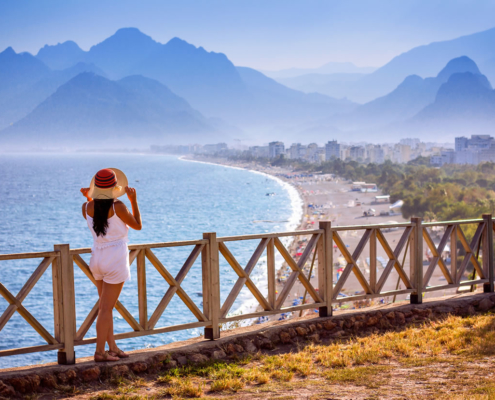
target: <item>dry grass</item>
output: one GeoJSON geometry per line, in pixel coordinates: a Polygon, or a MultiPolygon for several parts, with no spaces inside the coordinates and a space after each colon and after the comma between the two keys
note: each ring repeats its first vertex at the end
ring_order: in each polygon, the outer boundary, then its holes
{"type": "Polygon", "coordinates": [[[184,398],[212,397],[226,399],[246,399],[269,398],[273,399],[326,398],[393,398],[434,399],[495,399],[495,318],[490,314],[465,318],[453,317],[419,326],[410,326],[399,332],[391,332],[349,339],[336,343],[318,345],[310,344],[285,354],[271,355],[260,354],[228,362],[217,361],[171,369],[161,376],[150,379],[116,379],[113,383],[114,389],[108,393],[101,393],[91,399],[123,399],[184,398]]]}

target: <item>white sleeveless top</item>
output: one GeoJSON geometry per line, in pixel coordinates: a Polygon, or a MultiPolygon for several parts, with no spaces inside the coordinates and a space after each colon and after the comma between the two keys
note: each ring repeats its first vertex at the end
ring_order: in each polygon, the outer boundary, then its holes
{"type": "Polygon", "coordinates": [[[97,236],[93,228],[93,219],[87,212],[87,202],[86,204],[86,217],[87,223],[93,237],[94,241],[92,249],[103,248],[123,243],[128,243],[128,232],[129,228],[117,215],[113,204],[114,215],[108,219],[108,227],[105,236],[97,236]]]}

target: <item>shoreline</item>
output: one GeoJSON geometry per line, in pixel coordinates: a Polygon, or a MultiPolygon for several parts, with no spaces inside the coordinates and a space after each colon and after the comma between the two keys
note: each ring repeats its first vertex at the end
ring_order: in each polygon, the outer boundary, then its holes
{"type": "MultiPolygon", "coordinates": [[[[222,166],[251,172],[261,174],[277,181],[289,192],[289,196],[291,196],[291,192],[296,194],[300,204],[292,207],[298,207],[300,216],[297,223],[287,227],[287,231],[301,231],[308,230],[308,224],[309,220],[307,212],[309,204],[302,189],[293,183],[274,175],[275,172],[270,171],[253,169],[252,166],[241,166],[230,163],[224,159],[215,159],[215,162],[187,158],[187,156],[180,156],[181,160],[222,166]]],[[[277,294],[281,291],[284,286],[284,270],[288,268],[287,264],[280,254],[276,251],[276,288],[277,294]]],[[[301,243],[302,235],[284,238],[283,242],[290,254],[294,255],[305,250],[301,243]]],[[[284,307],[290,306],[292,301],[301,301],[300,298],[304,290],[300,281],[296,281],[292,289],[292,291],[296,298],[288,296],[284,304],[284,307]]],[[[258,302],[254,299],[244,306],[238,307],[240,308],[231,314],[236,315],[242,313],[251,313],[262,310],[258,302]]],[[[283,316],[287,313],[281,313],[272,316],[265,317],[260,320],[253,319],[238,322],[246,324],[261,323],[280,318],[287,319],[300,314],[283,316]]],[[[312,278],[317,278],[317,268],[314,268],[312,278]]],[[[291,173],[290,170],[281,169],[278,173],[291,173]]],[[[263,259],[267,257],[261,257],[259,262],[267,263],[263,259]]],[[[309,269],[307,266],[304,270],[307,274],[309,269]]],[[[315,288],[319,287],[316,283],[312,282],[315,288]]],[[[262,284],[267,284],[267,281],[262,284]]]]}
{"type": "MultiPolygon", "coordinates": [[[[277,182],[287,193],[291,202],[292,213],[287,222],[285,231],[301,230],[302,229],[305,212],[307,206],[302,193],[298,190],[296,186],[274,175],[267,172],[237,166],[226,163],[206,161],[188,158],[187,156],[182,156],[177,159],[182,161],[193,162],[213,165],[245,171],[262,175],[277,182]]],[[[230,312],[229,316],[253,313],[259,308],[259,304],[256,299],[249,299],[242,304],[235,310],[230,312]]],[[[256,276],[259,282],[257,286],[261,290],[268,288],[268,278],[266,268],[263,268],[264,273],[256,276]]],[[[276,275],[279,276],[285,263],[283,258],[277,251],[275,260],[276,270],[276,275]]],[[[283,244],[292,252],[296,237],[286,237],[281,239],[283,244]]],[[[237,322],[237,326],[244,326],[251,325],[254,320],[250,319],[248,320],[242,320],[237,322]]],[[[266,264],[266,256],[259,259],[258,263],[266,264]]],[[[277,282],[277,290],[280,290],[279,283],[277,282]]],[[[247,288],[242,289],[247,291],[247,288]]]]}
{"type": "MultiPolygon", "coordinates": [[[[352,191],[350,185],[347,181],[337,177],[331,178],[327,175],[310,177],[279,178],[296,190],[303,201],[303,214],[297,229],[302,231],[318,227],[318,220],[332,221],[332,226],[361,226],[371,224],[385,224],[407,222],[400,213],[391,212],[388,203],[377,203],[375,197],[381,194],[381,190],[375,193],[352,191]],[[374,216],[365,216],[369,208],[374,208],[374,216]]],[[[282,174],[295,174],[291,169],[259,165],[252,162],[231,162],[224,158],[207,158],[209,163],[248,170],[269,175],[282,174]]],[[[400,294],[396,296],[385,296],[377,298],[355,301],[342,300],[334,303],[334,310],[345,309],[364,308],[381,303],[385,304],[408,299],[408,294],[400,294]]],[[[297,280],[281,308],[302,304],[305,290],[301,282],[297,280]]],[[[354,274],[350,274],[341,290],[343,297],[364,293],[362,287],[354,274]]],[[[307,245],[303,234],[295,237],[286,247],[296,262],[307,245]]],[[[405,289],[404,285],[398,278],[398,273],[394,270],[390,274],[383,287],[384,292],[405,289]]],[[[341,233],[341,238],[350,249],[356,248],[361,237],[358,230],[349,230],[341,233]]],[[[347,264],[342,254],[335,247],[334,260],[334,283],[338,280],[340,275],[347,264]]],[[[276,268],[276,290],[280,292],[291,269],[284,263],[276,268]]],[[[363,252],[359,260],[361,272],[370,280],[369,249],[363,252]]],[[[308,275],[312,256],[302,269],[314,288],[318,288],[316,263],[310,278],[308,275]]],[[[384,232],[390,245],[394,247],[399,241],[403,232],[401,229],[384,232]]],[[[276,319],[287,319],[299,316],[299,312],[294,312],[284,315],[283,313],[268,317],[260,317],[256,323],[261,323],[276,319]]],[[[430,280],[431,285],[442,285],[446,282],[441,272],[437,267],[430,280]]],[[[426,293],[425,297],[439,297],[455,293],[455,289],[446,291],[426,293]]],[[[382,248],[378,248],[378,257],[384,260],[388,257],[382,248]]],[[[319,312],[314,309],[307,309],[301,315],[308,315],[319,312]]],[[[404,261],[404,269],[408,270],[410,261],[408,256],[404,261]]],[[[313,299],[308,295],[304,304],[312,303],[313,299]]],[[[376,272],[381,275],[381,269],[385,266],[380,262],[381,268],[376,272]]],[[[257,311],[263,311],[258,305],[257,311]]]]}

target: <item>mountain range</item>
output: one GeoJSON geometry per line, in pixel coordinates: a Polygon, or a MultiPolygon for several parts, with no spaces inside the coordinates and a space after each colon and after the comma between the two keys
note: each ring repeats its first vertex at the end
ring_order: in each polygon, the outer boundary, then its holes
{"type": "Polygon", "coordinates": [[[280,82],[294,88],[307,92],[315,91],[338,98],[345,97],[355,102],[364,103],[385,95],[395,89],[407,76],[416,75],[423,77],[433,76],[450,60],[462,56],[466,56],[474,60],[491,82],[495,80],[495,28],[450,40],[437,42],[426,45],[416,47],[395,57],[388,63],[372,72],[367,74],[356,80],[339,80],[330,85],[323,84],[318,87],[307,77],[301,76],[297,81],[275,78],[280,82]]]}
{"type": "Polygon", "coordinates": [[[3,131],[5,143],[28,142],[32,146],[40,146],[51,147],[50,143],[65,146],[73,145],[82,146],[90,146],[96,143],[110,147],[113,141],[117,141],[122,148],[125,143],[132,146],[139,146],[142,142],[160,144],[172,143],[175,137],[177,143],[183,141],[197,141],[204,134],[218,133],[206,119],[183,99],[173,93],[162,84],[154,80],[140,76],[129,76],[117,81],[112,81],[90,72],[86,72],[77,75],[61,86],[24,118],[3,131]]]}
{"type": "MultiPolygon", "coordinates": [[[[0,53],[0,143],[41,145],[50,142],[50,138],[66,145],[83,143],[88,139],[110,140],[120,137],[144,147],[151,144],[194,141],[200,143],[237,139],[252,142],[280,139],[286,141],[324,141],[334,138],[341,140],[387,140],[387,136],[415,135],[430,138],[444,123],[452,141],[454,132],[486,132],[492,120],[493,91],[484,70],[470,57],[458,53],[469,45],[485,66],[495,65],[495,51],[486,47],[495,30],[421,47],[399,56],[386,65],[371,73],[347,72],[327,74],[313,74],[284,79],[301,80],[311,78],[314,86],[325,84],[330,87],[353,85],[358,89],[363,82],[385,83],[379,91],[392,87],[380,96],[360,105],[345,98],[340,99],[316,92],[308,93],[290,88],[252,68],[236,66],[222,53],[209,52],[175,37],[163,45],[134,28],[123,28],[107,39],[85,51],[72,41],[42,47],[36,56],[26,53],[16,53],[11,47],[0,53]],[[442,62],[450,53],[456,56],[442,62]],[[417,58],[408,66],[412,54],[417,58]],[[477,123],[469,125],[474,117],[477,123]]],[[[319,70],[330,71],[340,68],[350,71],[356,66],[330,64],[319,70]]]]}

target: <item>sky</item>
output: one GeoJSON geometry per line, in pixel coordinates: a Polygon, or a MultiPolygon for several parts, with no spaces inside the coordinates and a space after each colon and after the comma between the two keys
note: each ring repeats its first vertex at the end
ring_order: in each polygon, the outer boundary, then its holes
{"type": "Polygon", "coordinates": [[[352,62],[359,66],[382,66],[397,55],[419,45],[450,39],[495,27],[495,0],[236,0],[0,0],[0,52],[11,45],[16,52],[26,51],[36,54],[43,45],[73,40],[85,50],[102,41],[123,27],[135,27],[163,44],[176,36],[207,50],[225,53],[234,64],[264,70],[276,70],[290,68],[316,68],[328,62],[352,62]]]}

